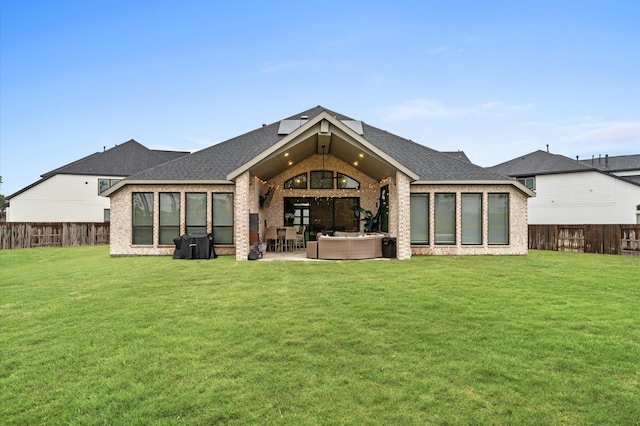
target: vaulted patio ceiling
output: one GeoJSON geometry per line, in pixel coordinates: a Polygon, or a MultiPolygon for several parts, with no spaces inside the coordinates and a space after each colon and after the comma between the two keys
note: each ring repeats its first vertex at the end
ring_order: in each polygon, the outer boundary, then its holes
{"type": "Polygon", "coordinates": [[[324,150],[324,155],[332,155],[361,171],[372,178],[379,181],[395,174],[396,168],[382,157],[369,149],[355,138],[347,133],[348,129],[342,129],[337,126],[326,121],[322,121],[311,126],[300,134],[284,144],[278,149],[251,168],[252,173],[261,179],[268,180],[301,162],[313,155],[322,155],[324,150]]]}

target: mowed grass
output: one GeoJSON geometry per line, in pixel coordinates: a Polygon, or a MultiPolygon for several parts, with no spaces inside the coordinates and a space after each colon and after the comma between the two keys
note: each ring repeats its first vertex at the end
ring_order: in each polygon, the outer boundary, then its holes
{"type": "Polygon", "coordinates": [[[7,424],[276,424],[299,425],[338,424],[638,424],[640,420],[640,258],[531,251],[527,257],[415,257],[409,261],[237,262],[230,256],[214,260],[180,261],[165,257],[109,258],[107,246],[0,251],[0,422],[7,424]]]}

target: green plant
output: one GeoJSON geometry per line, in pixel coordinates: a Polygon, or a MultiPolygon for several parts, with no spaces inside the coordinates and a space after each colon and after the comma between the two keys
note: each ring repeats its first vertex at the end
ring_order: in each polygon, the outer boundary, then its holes
{"type": "Polygon", "coordinates": [[[355,217],[359,218],[363,223],[363,230],[366,232],[373,232],[377,231],[378,227],[379,217],[379,212],[375,215],[369,210],[367,210],[359,206],[354,206],[352,207],[355,217]]]}

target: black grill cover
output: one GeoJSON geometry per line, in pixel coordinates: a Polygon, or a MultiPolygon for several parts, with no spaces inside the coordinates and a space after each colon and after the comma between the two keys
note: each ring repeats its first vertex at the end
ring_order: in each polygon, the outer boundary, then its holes
{"type": "Polygon", "coordinates": [[[213,244],[213,234],[185,234],[173,240],[176,247],[173,256],[174,259],[206,259],[217,258],[213,244]]]}

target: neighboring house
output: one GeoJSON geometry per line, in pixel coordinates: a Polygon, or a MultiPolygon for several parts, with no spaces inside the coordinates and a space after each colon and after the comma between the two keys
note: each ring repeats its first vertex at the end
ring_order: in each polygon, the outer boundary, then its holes
{"type": "Polygon", "coordinates": [[[98,222],[109,221],[109,200],[98,194],[127,176],[189,154],[188,152],[161,151],[149,150],[134,139],[104,151],[93,154],[42,175],[40,180],[7,197],[8,203],[7,222],[98,222]]]}
{"type": "Polygon", "coordinates": [[[589,160],[580,160],[580,163],[590,166],[617,176],[621,176],[638,183],[640,183],[640,154],[635,155],[613,156],[604,155],[605,157],[600,156],[597,158],[594,157],[589,160]]]}
{"type": "Polygon", "coordinates": [[[264,241],[265,226],[306,225],[306,238],[313,240],[318,232],[363,231],[361,220],[354,215],[354,208],[361,208],[379,214],[379,230],[396,239],[397,259],[407,259],[414,255],[449,254],[527,254],[527,199],[535,194],[514,180],[452,157],[364,123],[318,106],[283,120],[262,127],[192,154],[123,179],[102,194],[111,198],[111,220],[110,251],[112,255],[170,255],[174,249],[173,238],[184,233],[212,233],[218,254],[235,254],[237,260],[246,260],[251,244],[257,240],[264,241]]]}
{"type": "Polygon", "coordinates": [[[529,200],[529,224],[625,224],[640,223],[640,182],[633,175],[640,175],[639,155],[634,155],[581,161],[573,160],[567,157],[539,150],[513,159],[489,168],[489,170],[515,178],[536,192],[536,197],[529,200]]]}

